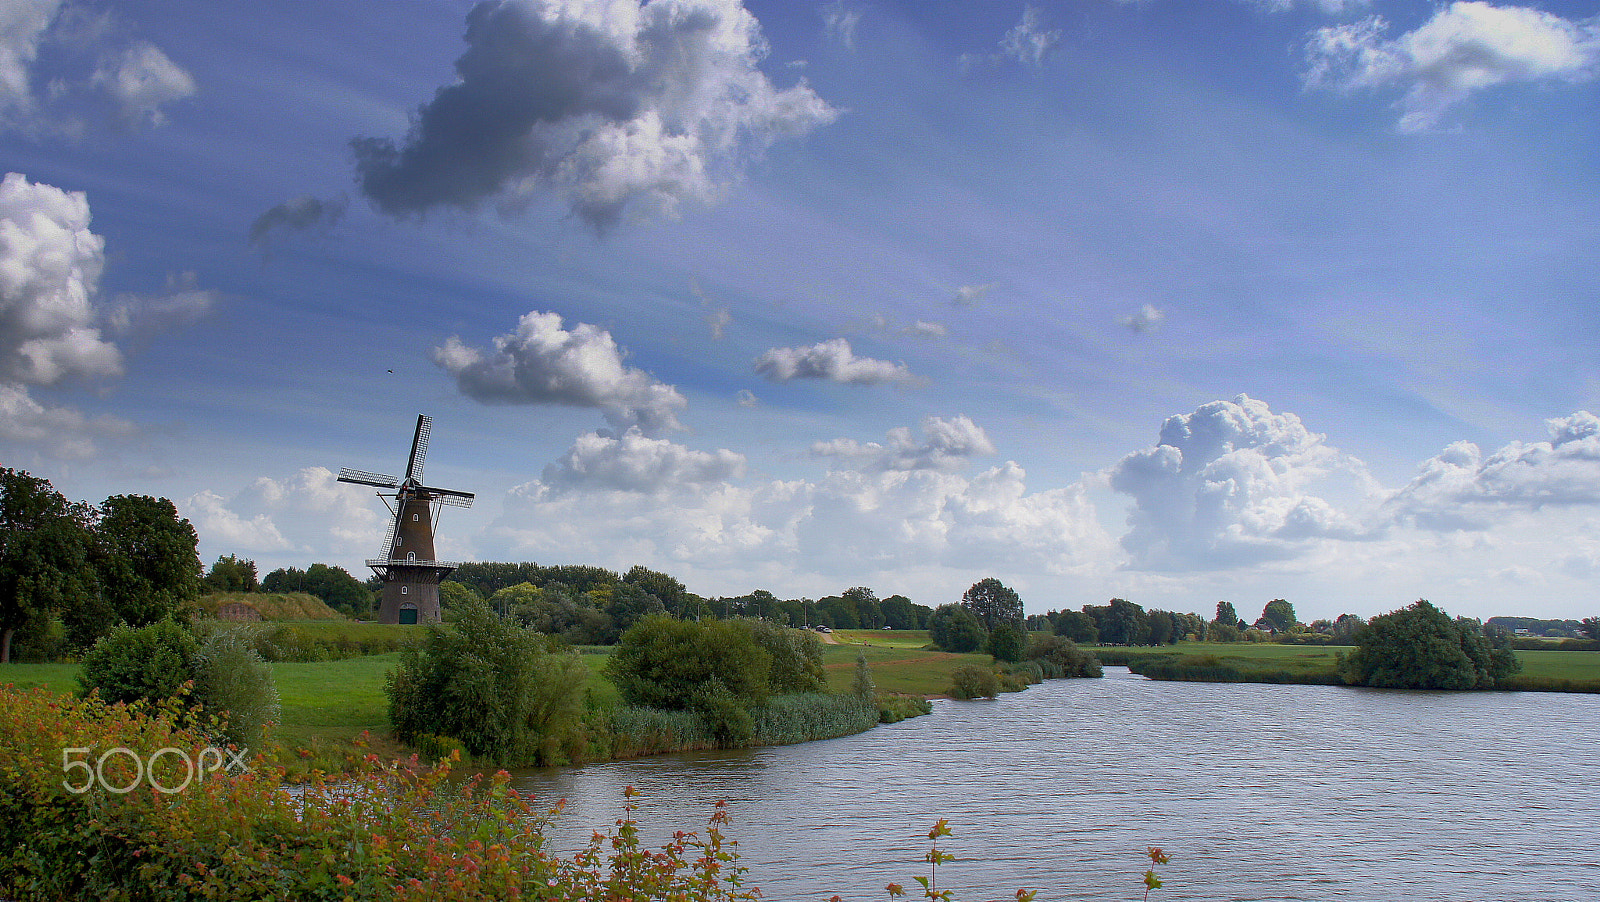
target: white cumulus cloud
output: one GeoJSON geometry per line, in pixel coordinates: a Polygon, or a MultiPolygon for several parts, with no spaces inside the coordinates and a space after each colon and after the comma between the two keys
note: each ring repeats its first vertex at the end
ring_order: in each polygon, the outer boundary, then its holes
{"type": "Polygon", "coordinates": [[[1456,442],[1422,464],[1412,481],[1389,498],[1387,506],[1397,519],[1430,529],[1484,529],[1506,520],[1509,514],[1553,508],[1600,504],[1600,419],[1584,410],[1570,416],[1548,421],[1548,441],[1511,443],[1487,456],[1472,442],[1456,442]]]}
{"type": "Polygon", "coordinates": [[[433,351],[435,363],[454,376],[462,393],[485,403],[524,404],[548,403],[600,409],[617,430],[639,427],[647,436],[682,428],[676,416],[688,403],[681,393],[642,370],[624,365],[624,354],[608,332],[591,324],[580,323],[570,330],[564,329],[560,314],[534,311],[523,316],[514,332],[495,337],[488,352],[470,347],[454,336],[433,351]]]}
{"type": "Polygon", "coordinates": [[[796,379],[821,379],[846,384],[862,385],[893,384],[908,386],[921,385],[923,380],[916,376],[903,364],[867,357],[856,357],[847,339],[837,338],[806,347],[770,349],[757,358],[754,366],[757,373],[774,382],[786,382],[796,379]]]}
{"type": "Polygon", "coordinates": [[[1595,19],[1571,20],[1528,6],[1498,6],[1476,0],[1460,0],[1440,8],[1419,28],[1392,38],[1388,21],[1373,15],[1357,22],[1318,29],[1307,42],[1306,85],[1344,90],[1401,88],[1399,130],[1420,133],[1434,129],[1445,112],[1478,91],[1512,83],[1542,81],[1588,81],[1595,77],[1600,60],[1600,26],[1595,19]]]}
{"type": "Polygon", "coordinates": [[[720,482],[743,476],[745,468],[745,456],[725,449],[710,452],[694,450],[667,440],[647,437],[635,427],[616,437],[592,433],[579,437],[564,456],[544,468],[540,481],[554,490],[605,489],[643,493],[663,493],[682,486],[720,482]]]}
{"type": "Polygon", "coordinates": [[[1150,304],[1145,304],[1135,313],[1120,317],[1118,322],[1125,327],[1136,333],[1146,333],[1156,330],[1165,320],[1165,313],[1150,304]]]}
{"type": "Polygon", "coordinates": [[[220,552],[254,556],[285,552],[307,553],[325,549],[341,555],[371,556],[378,553],[388,522],[383,506],[367,488],[337,481],[336,474],[324,467],[307,467],[285,478],[261,477],[230,497],[208,489],[188,497],[180,506],[185,517],[192,521],[205,542],[220,552]]]}
{"type": "Polygon", "coordinates": [[[916,442],[909,428],[899,427],[889,430],[886,442],[861,443],[847,438],[815,443],[811,449],[812,456],[838,459],[866,472],[927,469],[950,470],[961,469],[972,457],[993,454],[997,451],[983,429],[965,415],[947,419],[931,416],[922,421],[923,442],[916,442]]]}
{"type": "Polygon", "coordinates": [[[458,78],[421,106],[404,141],[365,137],[354,142],[361,190],[382,210],[394,216],[415,215],[440,206],[471,208],[488,199],[511,205],[540,189],[555,189],[585,223],[602,233],[628,216],[673,216],[684,201],[710,202],[736,178],[744,160],[783,137],[801,135],[836,118],[837,113],[803,82],[780,90],[757,67],[769,50],[757,20],[738,0],[619,0],[603,4],[564,0],[490,0],[474,6],[467,19],[467,50],[456,63],[458,78]]]}
{"type": "Polygon", "coordinates": [[[125,127],[156,126],[165,123],[164,105],[192,96],[198,90],[192,76],[149,41],[130,39],[111,13],[93,13],[79,5],[61,0],[21,0],[0,4],[0,125],[29,133],[79,136],[92,118],[125,127]]]}
{"type": "Polygon", "coordinates": [[[1136,567],[1150,569],[1221,569],[1298,555],[1308,541],[1325,538],[1358,539],[1369,533],[1360,516],[1345,512],[1343,506],[1368,503],[1377,490],[1363,463],[1326,444],[1324,437],[1309,431],[1293,413],[1275,413],[1264,403],[1241,394],[1235,400],[1206,403],[1191,414],[1169,417],[1163,425],[1157,446],[1128,455],[1109,472],[1111,487],[1133,498],[1128,531],[1121,541],[1136,567]]]}

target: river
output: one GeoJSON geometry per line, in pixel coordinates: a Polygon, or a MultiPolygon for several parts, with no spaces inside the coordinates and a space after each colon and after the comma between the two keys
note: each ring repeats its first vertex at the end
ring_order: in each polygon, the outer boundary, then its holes
{"type": "Polygon", "coordinates": [[[883,899],[890,880],[914,889],[934,820],[947,817],[955,835],[940,844],[959,859],[940,868],[940,888],[953,888],[961,901],[1010,899],[1018,886],[1039,890],[1039,899],[1140,900],[1148,846],[1161,846],[1172,855],[1152,900],[1420,900],[1590,902],[1600,899],[1600,695],[1408,692],[1331,687],[1155,682],[1109,667],[1104,679],[1054,681],[988,702],[936,701],[933,714],[841,739],[775,748],[673,755],[575,768],[518,771],[516,784],[546,800],[569,799],[554,840],[569,847],[616,818],[626,785],[641,790],[639,820],[657,845],[675,828],[702,828],[715,800],[727,799],[750,880],[777,900],[883,899]]]}

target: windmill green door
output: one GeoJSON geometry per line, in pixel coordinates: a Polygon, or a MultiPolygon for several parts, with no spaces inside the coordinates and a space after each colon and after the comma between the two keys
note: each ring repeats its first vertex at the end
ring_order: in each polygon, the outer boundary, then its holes
{"type": "Polygon", "coordinates": [[[413,625],[418,623],[418,608],[413,604],[408,603],[401,606],[399,613],[398,622],[401,624],[411,624],[413,625]]]}

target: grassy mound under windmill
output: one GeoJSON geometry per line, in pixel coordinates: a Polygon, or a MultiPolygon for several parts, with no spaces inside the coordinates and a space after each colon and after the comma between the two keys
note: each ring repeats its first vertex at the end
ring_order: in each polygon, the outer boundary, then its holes
{"type": "Polygon", "coordinates": [[[216,617],[228,606],[242,604],[256,611],[262,621],[339,621],[348,619],[345,615],[331,608],[321,600],[309,594],[301,593],[219,592],[201,596],[195,604],[205,616],[216,617]]]}

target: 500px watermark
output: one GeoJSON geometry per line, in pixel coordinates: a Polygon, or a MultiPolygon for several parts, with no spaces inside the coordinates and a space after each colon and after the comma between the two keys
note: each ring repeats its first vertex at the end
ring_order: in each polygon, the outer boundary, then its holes
{"type": "Polygon", "coordinates": [[[183,749],[168,747],[154,751],[146,757],[134,750],[121,746],[108,749],[96,758],[92,758],[93,748],[63,748],[62,753],[63,773],[69,777],[63,781],[63,787],[73,794],[86,793],[97,785],[110,793],[125,794],[146,783],[156,791],[166,794],[180,793],[194,782],[203,782],[207,774],[245,772],[249,769],[245,762],[248,749],[201,748],[193,757],[183,749]],[[106,779],[106,764],[124,757],[133,764],[133,778],[123,786],[106,779]],[[163,758],[182,765],[183,781],[172,785],[165,785],[157,779],[156,766],[163,758]],[[72,778],[75,771],[81,771],[81,783],[74,783],[72,778]]]}

